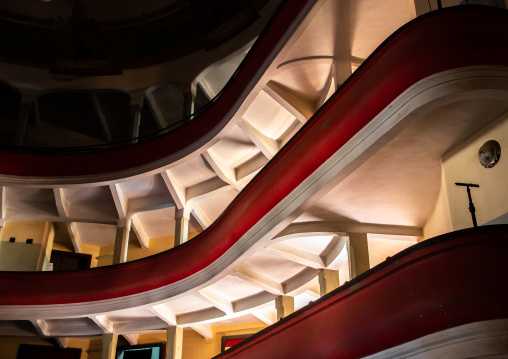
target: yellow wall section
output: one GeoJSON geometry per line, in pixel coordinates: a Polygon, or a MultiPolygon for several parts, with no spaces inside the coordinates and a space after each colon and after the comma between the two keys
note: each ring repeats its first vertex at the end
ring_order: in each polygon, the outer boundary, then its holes
{"type": "Polygon", "coordinates": [[[89,254],[92,256],[91,261],[90,267],[92,268],[97,267],[98,262],[97,258],[100,254],[100,249],[102,248],[98,246],[86,245],[82,245],[82,248],[81,253],[85,254],[89,254]]]}
{"type": "Polygon", "coordinates": [[[89,341],[87,352],[87,358],[81,358],[84,359],[102,359],[102,339],[95,339],[89,341]]]}
{"type": "Polygon", "coordinates": [[[49,256],[51,252],[55,233],[53,224],[51,222],[35,221],[27,221],[25,222],[6,222],[1,234],[2,248],[0,252],[0,259],[7,267],[2,267],[2,270],[19,270],[23,271],[46,270],[49,262],[49,256]],[[26,244],[26,239],[33,239],[33,244],[26,244]],[[16,243],[8,243],[11,237],[16,239],[16,243]]]}
{"type": "Polygon", "coordinates": [[[508,114],[503,117],[451,151],[443,157],[443,165],[445,182],[448,199],[453,230],[472,227],[471,215],[468,209],[468,199],[465,187],[456,187],[455,182],[480,184],[480,188],[472,188],[471,192],[473,201],[476,208],[476,216],[478,225],[484,224],[508,212],[508,203],[506,199],[508,195],[508,188],[507,184],[508,174],[508,114]],[[496,140],[501,145],[501,156],[499,162],[493,168],[483,168],[478,159],[478,150],[487,140],[496,140]]]}
{"type": "Polygon", "coordinates": [[[56,250],[68,252],[74,252],[72,248],[71,248],[65,243],[58,242],[54,242],[53,245],[53,250],[56,250]]]}
{"type": "Polygon", "coordinates": [[[209,359],[219,353],[214,353],[213,339],[205,339],[199,334],[192,330],[184,330],[184,334],[182,355],[182,359],[209,359]]]}
{"type": "Polygon", "coordinates": [[[9,238],[13,237],[16,238],[16,242],[25,243],[29,238],[33,239],[33,243],[37,243],[41,244],[43,242],[44,236],[46,233],[46,222],[42,221],[26,221],[24,222],[6,222],[3,229],[1,237],[1,241],[9,241],[9,238]]]}

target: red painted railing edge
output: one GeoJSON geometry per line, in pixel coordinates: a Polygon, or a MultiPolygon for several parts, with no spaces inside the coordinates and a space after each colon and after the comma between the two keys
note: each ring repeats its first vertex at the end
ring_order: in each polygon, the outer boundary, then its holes
{"type": "MultiPolygon", "coordinates": [[[[281,332],[281,335],[290,335],[284,332],[294,326],[297,322],[304,321],[316,313],[334,305],[341,305],[345,298],[350,297],[352,301],[358,291],[375,283],[382,287],[383,279],[398,273],[415,264],[429,257],[444,253],[448,256],[453,256],[454,251],[478,243],[487,246],[491,242],[504,242],[504,247],[508,248],[508,225],[492,225],[475,228],[470,228],[447,233],[418,243],[400,252],[348,282],[331,292],[275,323],[254,334],[248,338],[222,353],[216,355],[213,359],[234,357],[239,354],[243,357],[247,351],[258,343],[271,337],[276,333],[281,332]]],[[[396,345],[386,346],[369,351],[366,347],[370,344],[363,342],[357,344],[363,347],[364,355],[369,355],[389,348],[396,345]]],[[[508,318],[508,308],[497,315],[484,318],[487,320],[508,318]]],[[[463,320],[451,325],[443,326],[438,330],[444,330],[471,322],[463,320]]],[[[402,340],[398,340],[396,346],[411,341],[406,338],[402,340]]],[[[508,287],[502,290],[505,299],[508,300],[508,287]]],[[[502,278],[508,279],[508,269],[502,273],[502,278]]],[[[411,340],[419,338],[420,336],[412,336],[411,340]]],[[[453,284],[450,284],[450,291],[453,292],[453,284]]],[[[360,327],[369,323],[358,323],[360,327]]],[[[372,321],[379,320],[374,315],[372,321]]],[[[312,330],[319,330],[319,328],[312,327],[312,330]]],[[[341,310],[348,311],[347,306],[341,310]]],[[[329,317],[330,322],[336,318],[329,317]]],[[[479,318],[475,318],[472,322],[476,322],[479,318]]],[[[431,334],[434,332],[428,332],[423,335],[431,334]]],[[[498,273],[489,273],[490,276],[498,273]]],[[[347,332],[341,334],[347,336],[347,332]]],[[[338,353],[337,358],[342,357],[338,353]]],[[[311,348],[312,343],[308,343],[311,348]]]]}

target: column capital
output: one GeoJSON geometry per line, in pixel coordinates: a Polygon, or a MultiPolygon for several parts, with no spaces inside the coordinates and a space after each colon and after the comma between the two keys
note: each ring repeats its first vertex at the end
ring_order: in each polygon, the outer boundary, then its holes
{"type": "Polygon", "coordinates": [[[131,108],[133,107],[137,107],[140,109],[144,108],[143,107],[144,100],[145,96],[145,92],[143,91],[137,91],[130,94],[130,104],[131,108]]]}
{"type": "Polygon", "coordinates": [[[352,232],[348,233],[349,237],[348,256],[350,268],[350,277],[351,279],[361,274],[370,269],[368,242],[367,233],[356,233],[352,232]]]}
{"type": "Polygon", "coordinates": [[[190,219],[190,212],[189,210],[184,208],[180,209],[179,209],[175,207],[175,219],[178,219],[184,217],[188,220],[190,219]]]}
{"type": "Polygon", "coordinates": [[[283,295],[275,298],[275,304],[277,315],[277,320],[279,320],[293,313],[294,311],[294,297],[290,296],[283,295]]]}
{"type": "Polygon", "coordinates": [[[23,91],[21,94],[20,104],[26,104],[31,105],[33,101],[34,101],[39,97],[37,93],[27,91],[23,91]]]}
{"type": "Polygon", "coordinates": [[[320,291],[320,296],[323,296],[327,294],[340,286],[339,279],[339,271],[330,269],[318,269],[318,279],[320,291]]]}

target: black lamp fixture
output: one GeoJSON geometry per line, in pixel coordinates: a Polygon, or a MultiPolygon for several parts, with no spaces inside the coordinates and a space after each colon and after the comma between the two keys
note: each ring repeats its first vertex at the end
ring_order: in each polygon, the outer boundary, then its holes
{"type": "Polygon", "coordinates": [[[469,201],[469,210],[471,214],[473,225],[473,227],[477,228],[477,222],[475,214],[476,209],[473,203],[471,194],[470,189],[471,187],[476,188],[477,188],[481,187],[477,184],[467,183],[454,183],[458,186],[462,186],[467,188],[467,193],[469,201]]]}

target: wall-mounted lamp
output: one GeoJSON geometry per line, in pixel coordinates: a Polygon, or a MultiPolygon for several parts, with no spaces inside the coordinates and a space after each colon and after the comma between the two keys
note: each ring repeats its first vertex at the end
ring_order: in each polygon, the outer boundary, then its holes
{"type": "Polygon", "coordinates": [[[478,158],[482,166],[486,168],[490,168],[496,165],[500,158],[501,153],[501,149],[500,145],[497,141],[493,140],[489,140],[482,145],[478,151],[478,158]]]}

